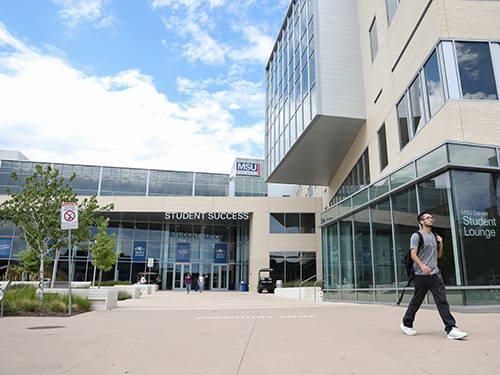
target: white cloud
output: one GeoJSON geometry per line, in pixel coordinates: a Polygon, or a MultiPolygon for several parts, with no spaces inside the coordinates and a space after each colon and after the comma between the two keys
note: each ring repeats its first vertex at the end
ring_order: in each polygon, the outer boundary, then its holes
{"type": "MultiPolygon", "coordinates": [[[[235,157],[255,156],[246,145],[250,143],[261,145],[263,139],[262,132],[263,125],[259,122],[245,127],[236,127],[231,108],[250,110],[252,106],[263,107],[262,87],[243,81],[233,83],[234,89],[210,93],[196,83],[179,77],[177,86],[187,92],[191,99],[182,105],[168,101],[166,97],[156,89],[152,78],[135,70],[124,71],[112,76],[101,77],[91,76],[76,69],[60,58],[43,54],[15,38],[0,24],[0,45],[15,52],[3,52],[0,56],[0,100],[2,107],[0,114],[0,149],[12,149],[27,152],[27,156],[34,161],[56,162],[218,172],[228,173],[235,157]]],[[[228,82],[214,82],[221,85],[228,82]]]]}
{"type": "Polygon", "coordinates": [[[95,26],[101,28],[111,26],[114,22],[114,16],[106,9],[106,5],[112,0],[51,0],[56,4],[63,8],[58,13],[65,23],[70,29],[74,29],[84,23],[95,22],[95,26]]]}
{"type": "Polygon", "coordinates": [[[182,5],[192,11],[204,3],[208,3],[211,9],[215,7],[224,5],[226,0],[154,0],[151,5],[153,8],[170,7],[174,9],[179,9],[182,5]]]}
{"type": "Polygon", "coordinates": [[[162,20],[167,29],[175,30],[180,36],[189,40],[189,42],[181,46],[182,53],[190,62],[194,62],[200,60],[208,65],[222,65],[225,61],[225,57],[229,50],[229,47],[214,40],[209,34],[209,30],[215,27],[212,21],[203,11],[199,13],[189,13],[186,18],[181,18],[174,16],[169,18],[163,17],[162,20]]]}
{"type": "Polygon", "coordinates": [[[255,62],[259,64],[265,64],[268,60],[274,44],[274,40],[267,35],[263,34],[261,30],[254,26],[246,25],[242,26],[235,23],[232,28],[237,32],[241,32],[246,40],[250,43],[242,49],[231,51],[231,57],[237,61],[246,60],[251,62],[255,62]]]}

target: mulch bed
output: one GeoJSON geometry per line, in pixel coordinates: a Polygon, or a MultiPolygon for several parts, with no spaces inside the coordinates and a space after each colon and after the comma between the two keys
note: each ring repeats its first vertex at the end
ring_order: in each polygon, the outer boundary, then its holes
{"type": "MultiPolygon", "coordinates": [[[[18,314],[13,316],[22,317],[70,317],[67,312],[62,313],[52,312],[43,312],[40,311],[36,312],[18,312],[18,314]]],[[[72,311],[71,316],[73,316],[81,314],[88,312],[89,311],[72,311]]]]}

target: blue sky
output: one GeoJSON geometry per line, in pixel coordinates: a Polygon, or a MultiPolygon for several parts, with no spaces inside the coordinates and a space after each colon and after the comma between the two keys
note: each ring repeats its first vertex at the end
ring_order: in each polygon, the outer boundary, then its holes
{"type": "Polygon", "coordinates": [[[21,151],[31,160],[38,161],[229,173],[235,157],[263,157],[264,130],[264,89],[265,66],[291,0],[1,0],[0,5],[0,149],[21,151]]]}

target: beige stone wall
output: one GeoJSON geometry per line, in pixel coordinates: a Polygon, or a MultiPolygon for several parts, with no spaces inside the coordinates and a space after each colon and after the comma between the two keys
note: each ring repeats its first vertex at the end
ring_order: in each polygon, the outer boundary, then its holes
{"type": "Polygon", "coordinates": [[[500,102],[462,101],[448,101],[434,117],[404,148],[400,151],[396,109],[396,105],[440,39],[451,38],[455,39],[500,40],[500,23],[497,18],[500,13],[500,1],[433,0],[425,16],[393,71],[394,66],[425,8],[429,4],[429,0],[402,1],[389,28],[388,28],[385,0],[358,0],[358,6],[367,120],[350,149],[336,175],[323,195],[323,202],[325,206],[341,185],[367,147],[369,151],[371,180],[373,182],[443,142],[449,140],[494,145],[500,145],[500,133],[498,129],[500,110],[500,102]],[[380,170],[377,132],[384,123],[386,128],[389,164],[384,170],[380,170]],[[376,18],[379,49],[378,53],[372,63],[369,30],[374,18],[376,18]],[[381,89],[382,91],[376,103],[374,101],[381,89]]]}

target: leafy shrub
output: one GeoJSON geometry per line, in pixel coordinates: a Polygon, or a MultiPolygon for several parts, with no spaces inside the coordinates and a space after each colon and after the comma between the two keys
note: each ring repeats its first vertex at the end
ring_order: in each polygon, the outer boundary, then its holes
{"type": "MultiPolygon", "coordinates": [[[[21,312],[35,312],[40,311],[39,297],[36,294],[37,289],[34,285],[18,284],[14,284],[7,288],[4,298],[4,315],[7,316],[17,315],[21,312]]],[[[69,311],[69,294],[61,295],[44,292],[44,311],[61,313],[69,311]]],[[[88,298],[77,295],[72,295],[72,310],[77,311],[91,311],[92,303],[88,298]]]]}
{"type": "Polygon", "coordinates": [[[132,296],[128,293],[125,291],[118,291],[118,300],[120,300],[120,301],[132,298],[132,296]]]}
{"type": "Polygon", "coordinates": [[[69,309],[63,301],[59,299],[53,299],[44,303],[44,310],[50,312],[62,313],[68,311],[69,309]]]}

